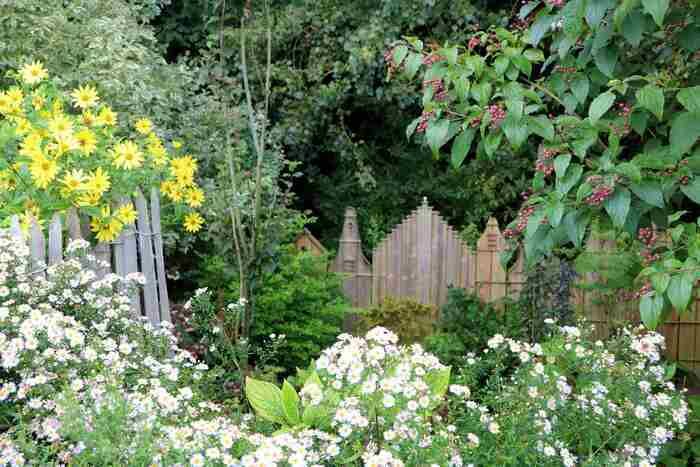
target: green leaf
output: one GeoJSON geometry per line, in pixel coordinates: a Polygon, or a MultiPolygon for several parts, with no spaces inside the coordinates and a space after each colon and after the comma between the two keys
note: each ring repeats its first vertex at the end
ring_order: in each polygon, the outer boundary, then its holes
{"type": "Polygon", "coordinates": [[[504,133],[511,144],[512,148],[519,149],[526,140],[528,136],[528,129],[523,119],[516,119],[513,114],[509,113],[506,117],[501,126],[504,133]]]}
{"type": "Polygon", "coordinates": [[[518,15],[520,19],[523,19],[527,17],[533,10],[539,6],[541,2],[539,1],[531,1],[524,5],[523,6],[520,10],[518,15]]]}
{"type": "Polygon", "coordinates": [[[670,282],[671,277],[668,273],[662,272],[657,272],[650,276],[651,283],[656,293],[659,295],[663,294],[666,290],[670,282]]]}
{"type": "Polygon", "coordinates": [[[408,53],[408,47],[404,45],[400,45],[394,49],[393,55],[393,59],[396,66],[402,65],[401,64],[408,53]]]}
{"type": "Polygon", "coordinates": [[[510,63],[509,59],[502,55],[495,59],[494,64],[494,68],[497,74],[501,76],[504,75],[510,63]]]}
{"type": "Polygon", "coordinates": [[[618,52],[616,47],[612,46],[606,46],[597,51],[594,57],[595,63],[599,70],[608,77],[611,78],[614,76],[614,72],[618,59],[618,52]]]}
{"type": "Polygon", "coordinates": [[[576,98],[579,103],[581,104],[585,103],[587,97],[589,92],[590,86],[589,80],[586,76],[581,74],[577,76],[571,83],[571,89],[573,94],[576,98]]]}
{"type": "Polygon", "coordinates": [[[550,224],[553,228],[557,228],[560,224],[565,211],[565,205],[560,201],[556,201],[548,207],[546,214],[550,224]]]}
{"type": "Polygon", "coordinates": [[[669,0],[642,0],[642,4],[645,11],[651,15],[658,26],[662,28],[664,18],[669,6],[669,0]]]}
{"type": "Polygon", "coordinates": [[[563,195],[567,194],[579,180],[583,172],[582,166],[578,164],[572,164],[570,169],[567,172],[566,176],[556,179],[556,187],[557,191],[563,195]]]}
{"type": "Polygon", "coordinates": [[[681,185],[680,188],[683,193],[690,199],[696,203],[700,204],[700,177],[696,177],[691,179],[687,185],[681,185]]]}
{"type": "Polygon", "coordinates": [[[544,54],[541,50],[532,48],[531,48],[529,49],[528,49],[523,52],[523,56],[529,60],[531,62],[540,62],[545,60],[544,54]]]}
{"type": "Polygon", "coordinates": [[[647,203],[653,206],[661,208],[665,207],[663,192],[661,186],[656,181],[644,181],[640,183],[634,183],[630,185],[630,189],[634,194],[647,203]]]}
{"type": "Polygon", "coordinates": [[[526,42],[536,47],[537,45],[549,30],[557,18],[556,16],[547,15],[546,10],[542,10],[537,16],[536,19],[527,31],[526,36],[526,42]]]}
{"type": "Polygon", "coordinates": [[[406,59],[404,66],[404,71],[408,78],[409,79],[413,79],[417,72],[420,68],[422,64],[423,58],[421,54],[411,53],[406,59]]]}
{"type": "Polygon", "coordinates": [[[623,187],[617,186],[612,196],[608,197],[604,202],[604,207],[616,227],[624,227],[626,218],[629,212],[631,201],[631,196],[629,190],[623,187]]]}
{"type": "Polygon", "coordinates": [[[449,119],[442,119],[438,121],[430,124],[426,132],[426,140],[434,155],[438,156],[440,148],[447,142],[447,140],[450,123],[449,119]]]}
{"type": "Polygon", "coordinates": [[[617,172],[623,175],[628,178],[631,182],[636,183],[640,183],[642,176],[640,168],[632,162],[624,162],[617,165],[616,168],[617,172]]]}
{"type": "Polygon", "coordinates": [[[591,194],[592,194],[592,186],[588,183],[583,182],[579,187],[577,191],[576,197],[576,201],[579,203],[591,194]]]}
{"type": "Polygon", "coordinates": [[[453,167],[457,168],[461,166],[469,151],[476,133],[476,129],[472,128],[467,128],[455,138],[452,148],[451,159],[453,167]]]}
{"type": "Polygon", "coordinates": [[[421,117],[417,117],[407,126],[406,131],[406,136],[409,141],[410,139],[421,119],[421,117]]]}
{"type": "Polygon", "coordinates": [[[450,65],[454,65],[457,63],[458,51],[457,47],[453,47],[449,48],[444,48],[440,49],[439,53],[443,56],[447,58],[448,62],[450,65]]]}
{"type": "Polygon", "coordinates": [[[628,14],[634,10],[640,2],[640,0],[622,0],[621,4],[616,8],[614,16],[614,24],[620,29],[622,25],[628,14]]]}
{"type": "Polygon", "coordinates": [[[425,377],[425,381],[434,397],[438,399],[442,398],[446,393],[449,386],[451,367],[447,367],[443,369],[431,371],[425,377]]]}
{"type": "Polygon", "coordinates": [[[548,141],[554,140],[555,134],[554,127],[550,119],[542,114],[537,116],[532,116],[527,118],[527,122],[529,130],[533,133],[543,138],[548,141]]]}
{"type": "Polygon", "coordinates": [[[685,311],[691,299],[694,280],[693,273],[685,273],[673,275],[668,286],[667,295],[673,307],[680,312],[685,311]]]}
{"type": "Polygon", "coordinates": [[[654,295],[646,295],[641,298],[639,307],[641,320],[647,328],[654,330],[658,326],[663,309],[663,297],[654,295]]]}
{"type": "Polygon", "coordinates": [[[464,76],[461,76],[454,81],[455,89],[460,101],[463,102],[467,102],[469,95],[470,87],[471,83],[468,78],[464,76]]]}
{"type": "Polygon", "coordinates": [[[500,132],[494,133],[496,132],[490,132],[483,141],[484,141],[484,149],[486,153],[489,157],[493,156],[500,145],[502,140],[502,133],[500,132]]]}
{"type": "Polygon", "coordinates": [[[512,61],[518,69],[528,77],[532,74],[532,65],[528,59],[523,55],[518,55],[513,57],[512,56],[512,61]]]}
{"type": "Polygon", "coordinates": [[[588,24],[592,29],[596,28],[605,15],[606,11],[610,8],[614,6],[614,2],[610,0],[588,0],[586,7],[585,17],[588,24]]]}
{"type": "Polygon", "coordinates": [[[700,113],[700,86],[693,86],[695,87],[686,88],[679,91],[677,95],[677,99],[689,112],[700,113]]]}
{"type": "Polygon", "coordinates": [[[247,377],[245,387],[246,396],[251,406],[259,417],[275,423],[285,424],[285,416],[280,389],[273,384],[247,377]]]}
{"type": "Polygon", "coordinates": [[[615,100],[615,95],[612,91],[608,91],[602,94],[601,94],[594,99],[591,104],[589,108],[589,119],[594,126],[598,121],[610,108],[613,104],[615,100]]]}
{"type": "Polygon", "coordinates": [[[285,380],[282,387],[281,394],[283,411],[288,425],[293,426],[299,425],[301,422],[301,418],[299,409],[300,399],[296,391],[292,385],[285,380]]]}
{"type": "Polygon", "coordinates": [[[563,220],[563,224],[566,230],[567,236],[569,239],[577,248],[581,246],[588,224],[591,218],[580,211],[576,210],[566,214],[563,220]]]}
{"type": "Polygon", "coordinates": [[[477,102],[482,106],[486,106],[488,103],[492,93],[492,85],[487,81],[483,81],[476,84],[472,85],[471,92],[477,102]]]}
{"type": "Polygon", "coordinates": [[[637,100],[641,106],[652,112],[659,120],[662,120],[664,107],[664,95],[662,90],[658,87],[652,84],[648,84],[643,88],[637,91],[636,96],[637,100]]]}
{"type": "Polygon", "coordinates": [[[554,166],[557,178],[563,178],[571,161],[571,154],[563,154],[556,157],[554,161],[554,166]]]}
{"type": "Polygon", "coordinates": [[[670,140],[672,153],[678,155],[683,155],[691,149],[700,135],[700,114],[687,112],[682,114],[674,120],[671,129],[670,140]]]}
{"type": "Polygon", "coordinates": [[[641,12],[636,10],[628,15],[625,19],[622,25],[622,33],[625,40],[635,47],[639,46],[640,42],[641,42],[644,28],[644,17],[641,12]]]}
{"type": "Polygon", "coordinates": [[[641,136],[643,135],[647,127],[648,119],[648,113],[641,111],[633,111],[630,119],[630,123],[635,132],[641,136]]]}

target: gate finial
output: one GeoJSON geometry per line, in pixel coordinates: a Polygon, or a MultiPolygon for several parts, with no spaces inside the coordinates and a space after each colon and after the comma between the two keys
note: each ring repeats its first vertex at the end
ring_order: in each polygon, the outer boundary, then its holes
{"type": "Polygon", "coordinates": [[[424,196],[422,202],[422,207],[427,208],[428,206],[428,201],[427,196],[424,196]]]}

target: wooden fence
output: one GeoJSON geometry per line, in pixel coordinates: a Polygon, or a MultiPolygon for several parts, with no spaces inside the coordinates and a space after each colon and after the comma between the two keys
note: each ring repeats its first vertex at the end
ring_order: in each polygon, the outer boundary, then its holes
{"type": "MultiPolygon", "coordinates": [[[[490,219],[474,250],[462,242],[458,235],[424,199],[421,206],[412,212],[383,239],[373,251],[371,264],[363,255],[355,210],[348,207],[337,256],[330,269],[345,275],[344,284],[345,293],[353,306],[362,307],[380,303],[387,297],[409,298],[420,302],[439,306],[445,303],[449,285],[476,292],[484,301],[491,302],[507,297],[516,298],[524,283],[525,278],[522,253],[510,270],[506,271],[500,266],[499,255],[507,246],[495,218],[490,219]]],[[[586,288],[584,284],[594,284],[601,281],[597,274],[587,274],[579,279],[572,291],[572,303],[580,316],[584,316],[596,327],[596,338],[605,338],[616,323],[622,320],[638,321],[638,301],[619,298],[604,297],[598,292],[586,288]]],[[[681,318],[675,313],[659,330],[666,336],[667,356],[692,368],[700,368],[700,303],[696,300],[681,318]]],[[[587,250],[614,260],[614,242],[592,236],[587,245],[587,250]]]]}
{"type": "MultiPolygon", "coordinates": [[[[133,200],[137,213],[136,224],[126,225],[118,238],[111,243],[98,243],[91,251],[99,262],[108,265],[104,267],[99,266],[94,270],[100,278],[111,272],[124,276],[133,273],[142,273],[147,280],[141,292],[132,296],[132,306],[135,316],[146,316],[154,326],[163,321],[171,321],[161,233],[160,194],[155,188],[151,193],[150,204],[141,192],[137,193],[133,200]]],[[[63,215],[56,214],[51,220],[45,234],[34,219],[27,235],[23,234],[17,217],[13,217],[10,232],[15,237],[27,241],[30,249],[32,261],[32,274],[43,274],[47,266],[51,266],[60,263],[64,257],[64,250],[69,240],[89,238],[89,225],[81,222],[74,209],[63,215]]]]}

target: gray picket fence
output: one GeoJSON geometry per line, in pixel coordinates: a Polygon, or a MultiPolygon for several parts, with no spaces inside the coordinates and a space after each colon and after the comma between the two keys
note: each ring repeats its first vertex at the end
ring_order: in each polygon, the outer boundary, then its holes
{"type": "MultiPolygon", "coordinates": [[[[135,316],[146,316],[154,326],[163,321],[171,322],[161,231],[160,192],[154,188],[150,195],[150,204],[139,190],[132,200],[137,212],[136,224],[126,225],[117,240],[108,243],[102,242],[95,245],[91,252],[102,266],[97,266],[95,271],[99,279],[111,272],[123,277],[132,273],[142,273],[146,281],[140,293],[132,295],[132,308],[135,316]]],[[[23,234],[19,220],[16,216],[11,219],[10,231],[12,236],[28,243],[31,253],[33,274],[43,274],[46,268],[60,263],[64,258],[64,250],[70,240],[88,238],[89,234],[89,226],[81,222],[75,210],[69,210],[65,215],[55,214],[51,220],[45,234],[34,219],[27,235],[23,234]]]]}

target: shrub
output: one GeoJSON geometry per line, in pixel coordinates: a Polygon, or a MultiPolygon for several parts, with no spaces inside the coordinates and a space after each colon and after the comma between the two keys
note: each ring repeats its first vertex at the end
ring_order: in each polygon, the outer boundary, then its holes
{"type": "Polygon", "coordinates": [[[421,342],[433,332],[434,323],[437,318],[437,310],[435,306],[422,304],[414,300],[387,297],[382,303],[362,312],[358,327],[363,331],[379,326],[387,328],[399,336],[401,344],[421,342]]]}

